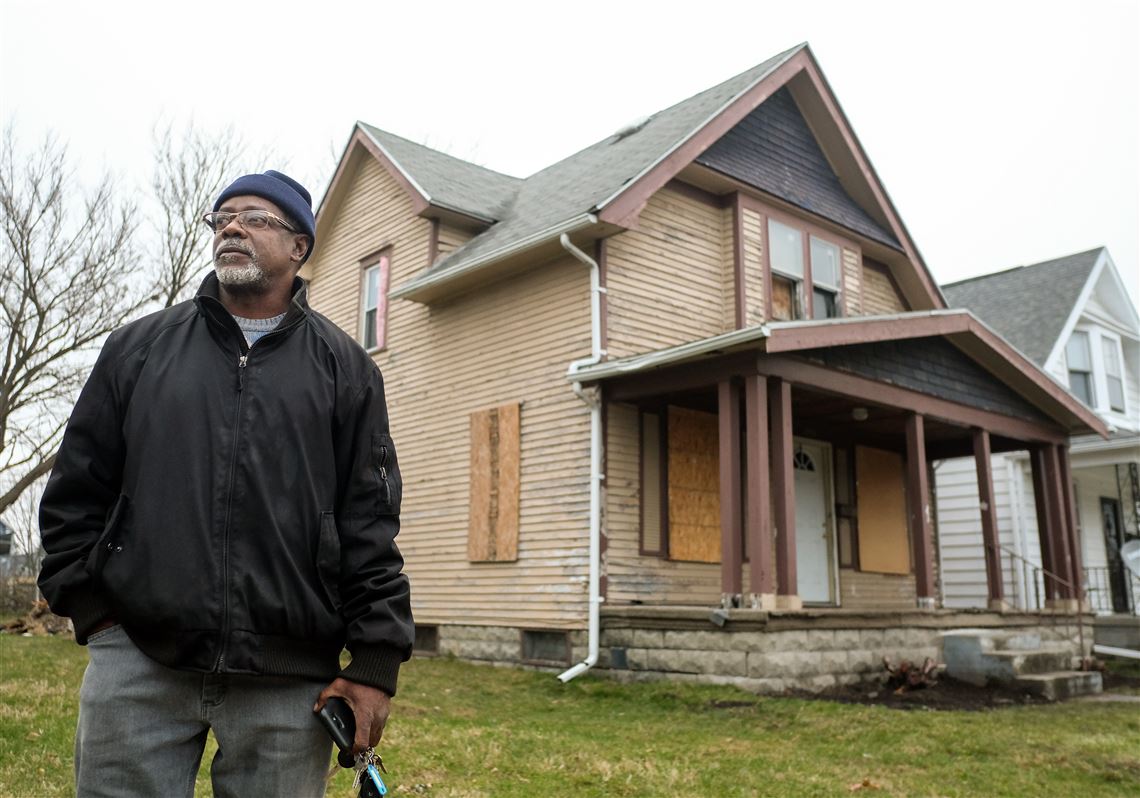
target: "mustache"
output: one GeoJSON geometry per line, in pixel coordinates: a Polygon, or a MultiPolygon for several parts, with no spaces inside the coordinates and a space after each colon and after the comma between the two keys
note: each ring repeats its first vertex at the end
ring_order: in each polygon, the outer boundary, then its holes
{"type": "Polygon", "coordinates": [[[226,252],[240,252],[252,258],[254,255],[253,249],[245,243],[238,240],[222,241],[214,250],[215,257],[226,252]]]}

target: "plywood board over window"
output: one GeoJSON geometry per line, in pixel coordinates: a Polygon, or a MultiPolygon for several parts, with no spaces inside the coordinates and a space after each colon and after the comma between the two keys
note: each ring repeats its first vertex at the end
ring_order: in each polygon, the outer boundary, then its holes
{"type": "Polygon", "coordinates": [[[907,526],[905,473],[903,456],[893,452],[860,446],[855,449],[856,462],[857,522],[859,533],[858,542],[859,548],[858,557],[861,570],[882,573],[907,574],[912,571],[907,526]]]}
{"type": "Polygon", "coordinates": [[[668,499],[669,557],[674,560],[719,563],[721,557],[718,446],[718,422],[715,414],[669,406],[668,411],[668,499]]]}
{"type": "Polygon", "coordinates": [[[468,538],[468,559],[473,562],[512,562],[518,559],[520,473],[520,404],[508,403],[497,407],[474,412],[470,417],[470,508],[468,538]]]}

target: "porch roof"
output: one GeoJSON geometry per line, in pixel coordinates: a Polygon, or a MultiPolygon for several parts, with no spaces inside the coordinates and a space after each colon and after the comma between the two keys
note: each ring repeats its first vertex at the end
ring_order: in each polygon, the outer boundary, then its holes
{"type": "Polygon", "coordinates": [[[942,337],[992,375],[1065,429],[1069,435],[1091,432],[1106,438],[1110,432],[1101,419],[1036,364],[967,310],[935,310],[886,315],[803,321],[771,322],[653,351],[571,368],[566,377],[574,382],[595,383],[647,374],[663,369],[712,361],[727,355],[751,352],[759,354],[794,354],[798,351],[920,338],[942,337]]]}

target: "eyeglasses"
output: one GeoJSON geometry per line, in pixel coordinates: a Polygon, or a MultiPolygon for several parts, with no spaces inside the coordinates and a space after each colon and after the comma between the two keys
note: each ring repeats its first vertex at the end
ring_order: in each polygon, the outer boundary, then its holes
{"type": "Polygon", "coordinates": [[[224,229],[236,218],[240,226],[246,230],[264,230],[273,222],[294,233],[298,232],[295,227],[280,217],[267,211],[261,210],[247,210],[239,212],[214,212],[205,214],[201,219],[211,231],[216,233],[224,229]]]}

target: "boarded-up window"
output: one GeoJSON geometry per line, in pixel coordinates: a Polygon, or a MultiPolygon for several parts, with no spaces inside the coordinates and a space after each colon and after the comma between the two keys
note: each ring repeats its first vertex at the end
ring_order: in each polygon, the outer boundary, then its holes
{"type": "Polygon", "coordinates": [[[670,559],[677,560],[718,563],[721,559],[718,444],[718,422],[715,414],[669,406],[668,411],[668,546],[670,559]]]}
{"type": "Polygon", "coordinates": [[[470,509],[468,543],[468,560],[507,562],[517,560],[519,521],[520,461],[520,407],[516,402],[472,413],[470,419],[470,509]]]}
{"type": "Polygon", "coordinates": [[[772,315],[774,320],[791,320],[798,317],[796,295],[796,284],[792,281],[773,274],[772,281],[772,315]]]}
{"type": "Polygon", "coordinates": [[[662,510],[662,450],[661,414],[645,412],[641,416],[641,553],[650,556],[666,556],[665,533],[665,521],[662,510]]]}
{"type": "Polygon", "coordinates": [[[911,573],[911,560],[907,527],[905,470],[902,456],[892,452],[865,447],[856,447],[856,476],[858,543],[858,558],[860,570],[883,573],[906,574],[911,573]]]}

